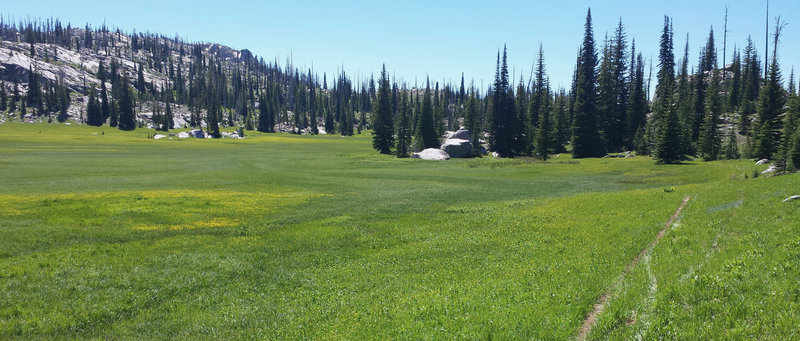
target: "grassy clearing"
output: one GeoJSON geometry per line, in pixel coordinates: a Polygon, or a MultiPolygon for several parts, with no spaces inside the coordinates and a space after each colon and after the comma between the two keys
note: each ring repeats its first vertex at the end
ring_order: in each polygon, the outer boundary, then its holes
{"type": "MultiPolygon", "coordinates": [[[[731,192],[745,198],[740,207],[717,211],[717,217],[755,205],[750,216],[730,217],[729,223],[759,218],[759,203],[768,203],[762,186],[773,186],[780,196],[798,182],[797,176],[744,180],[756,167],[749,161],[656,166],[646,158],[574,160],[562,154],[548,163],[490,158],[428,162],[377,155],[370,148],[370,134],[353,137],[250,134],[246,140],[145,139],[149,131],[121,132],[114,129],[79,126],[6,124],[0,130],[0,287],[0,338],[529,338],[564,339],[573,337],[593,302],[652,239],[686,194],[696,194],[675,232],[667,235],[647,261],[636,267],[623,286],[630,294],[619,293],[601,318],[595,337],[627,337],[638,333],[639,322],[620,328],[618,321],[638,310],[640,279],[649,268],[659,286],[652,302],[660,302],[671,278],[688,270],[726,284],[728,277],[714,277],[714,265],[697,266],[693,255],[701,254],[711,232],[691,227],[708,221],[700,207],[715,206],[731,192]],[[688,234],[673,242],[679,232],[688,234]]],[[[796,204],[779,219],[761,219],[796,235],[796,204]]],[[[703,315],[685,313],[669,325],[688,333],[703,315]]],[[[784,332],[764,316],[752,323],[779,334],[784,332]]],[[[729,328],[720,323],[709,334],[679,334],[723,336],[729,328]]],[[[736,250],[708,257],[728,262],[736,250]]],[[[655,315],[647,328],[661,328],[655,315]]],[[[797,326],[796,317],[778,319],[797,326]]]]}

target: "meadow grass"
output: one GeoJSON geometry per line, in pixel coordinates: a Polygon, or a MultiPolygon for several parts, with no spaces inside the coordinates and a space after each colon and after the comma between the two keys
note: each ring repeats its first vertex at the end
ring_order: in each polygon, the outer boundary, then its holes
{"type": "MultiPolygon", "coordinates": [[[[707,314],[727,311],[733,320],[743,315],[730,301],[737,293],[758,310],[772,291],[755,285],[767,281],[796,299],[797,256],[788,239],[781,254],[774,251],[772,231],[780,226],[784,235],[797,235],[797,204],[772,204],[798,183],[797,175],[744,180],[744,175],[758,169],[750,160],[659,166],[647,158],[574,160],[563,154],[548,161],[484,158],[432,162],[379,155],[370,148],[370,134],[348,137],[250,133],[245,140],[147,139],[154,131],[123,132],[105,127],[13,123],[0,126],[0,311],[0,338],[209,338],[372,339],[511,338],[572,339],[595,300],[614,282],[628,263],[651,242],[687,193],[695,196],[678,225],[628,277],[601,318],[593,338],[627,338],[647,330],[647,335],[724,337],[733,329],[730,323],[707,324],[707,314]],[[722,276],[729,262],[742,257],[741,272],[761,266],[740,255],[741,245],[762,247],[758,259],[783,260],[784,278],[763,276],[705,306],[702,300],[717,294],[701,288],[732,287],[734,278],[722,276]],[[658,291],[648,296],[648,271],[657,277],[658,291]],[[645,310],[652,305],[668,307],[673,302],[695,307],[694,313],[676,307],[645,310]],[[711,208],[741,199],[742,205],[706,213],[711,208]],[[718,243],[708,252],[710,239],[718,243]]],[[[747,316],[753,328],[780,336],[798,325],[797,306],[785,302],[769,311],[784,314],[747,316]]]]}

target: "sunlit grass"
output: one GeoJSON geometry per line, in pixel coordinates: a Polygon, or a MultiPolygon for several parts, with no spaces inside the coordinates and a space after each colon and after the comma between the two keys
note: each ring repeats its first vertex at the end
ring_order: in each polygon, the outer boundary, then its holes
{"type": "Polygon", "coordinates": [[[787,279],[800,277],[792,261],[792,240],[796,241],[796,203],[773,206],[773,202],[797,186],[797,176],[745,180],[744,175],[764,168],[745,160],[657,167],[649,158],[574,160],[564,154],[547,161],[487,158],[438,162],[394,158],[372,152],[369,133],[351,137],[248,133],[245,140],[147,139],[154,131],[121,132],[112,128],[15,123],[0,125],[0,338],[118,338],[371,339],[508,338],[563,339],[573,337],[595,299],[614,282],[622,270],[651,241],[687,193],[694,196],[676,228],[665,237],[649,258],[631,271],[601,319],[594,337],[631,338],[640,332],[649,338],[667,335],[714,338],[760,331],[778,336],[797,324],[794,288],[787,279]],[[733,297],[743,298],[749,313],[761,308],[776,315],[756,314],[745,324],[707,323],[711,312],[733,317],[733,297]],[[782,265],[782,276],[755,274],[758,267],[782,265]],[[736,284],[753,278],[762,288],[737,291],[736,284]],[[764,309],[768,296],[781,290],[782,301],[764,309]],[[653,276],[658,295],[646,296],[653,276]],[[723,206],[741,199],[742,205],[723,206]]]}

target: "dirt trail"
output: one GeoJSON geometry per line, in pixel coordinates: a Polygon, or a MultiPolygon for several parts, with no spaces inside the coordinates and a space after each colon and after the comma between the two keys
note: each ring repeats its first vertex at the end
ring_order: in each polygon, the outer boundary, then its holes
{"type": "Polygon", "coordinates": [[[625,268],[618,278],[597,300],[591,312],[587,315],[582,324],[576,340],[585,341],[597,319],[604,309],[610,297],[610,292],[621,284],[625,276],[641,259],[644,256],[652,250],[658,242],[666,233],[680,214],[682,210],[691,198],[688,194],[683,200],[681,204],[659,232],[656,238],[631,261],[625,268]]]}

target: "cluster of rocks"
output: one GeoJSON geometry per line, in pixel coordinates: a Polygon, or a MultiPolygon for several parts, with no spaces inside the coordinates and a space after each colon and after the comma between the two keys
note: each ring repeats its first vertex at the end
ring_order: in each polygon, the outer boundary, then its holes
{"type": "MultiPolygon", "coordinates": [[[[194,129],[188,132],[170,133],[168,135],[160,134],[155,134],[152,139],[158,139],[167,138],[171,139],[175,137],[182,139],[187,138],[196,138],[198,139],[211,138],[211,136],[207,134],[202,130],[198,129],[194,129]]],[[[239,135],[239,133],[235,132],[221,132],[222,138],[241,139],[245,137],[239,135]]]]}
{"type": "Polygon", "coordinates": [[[471,145],[472,133],[468,130],[461,129],[454,132],[449,132],[445,134],[445,138],[440,148],[429,148],[412,154],[412,158],[427,160],[447,160],[451,158],[466,158],[474,156],[474,150],[472,144],[471,145]]]}
{"type": "Polygon", "coordinates": [[[608,154],[603,157],[605,158],[629,158],[637,156],[633,153],[629,151],[626,151],[626,152],[615,155],[612,155],[608,154]]]}

